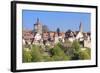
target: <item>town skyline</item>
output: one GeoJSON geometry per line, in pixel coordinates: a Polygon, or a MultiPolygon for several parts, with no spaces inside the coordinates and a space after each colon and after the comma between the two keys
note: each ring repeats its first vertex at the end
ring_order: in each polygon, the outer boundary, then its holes
{"type": "Polygon", "coordinates": [[[91,59],[91,32],[84,32],[90,30],[89,22],[87,17],[89,17],[89,15],[85,14],[79,14],[78,16],[74,13],[62,13],[56,12],[58,13],[52,12],[38,12],[34,13],[32,10],[32,14],[29,10],[28,13],[26,10],[25,14],[23,11],[23,28],[27,27],[28,29],[32,29],[28,31],[27,29],[22,31],[22,44],[23,48],[22,53],[23,57],[22,61],[23,63],[34,62],[41,62],[58,61],[63,61],[80,60],[87,60],[91,59]],[[77,23],[74,23],[74,21],[77,21],[77,23]],[[78,17],[79,15],[81,16],[79,17],[78,17]],[[86,20],[84,21],[84,18],[86,20]],[[72,16],[75,15],[74,17],[72,16]],[[85,22],[86,22],[87,23],[83,23],[85,22]],[[34,17],[34,21],[33,19],[34,17]],[[67,18],[67,22],[66,20],[67,18]],[[78,18],[75,18],[76,17],[78,18]],[[81,20],[83,21],[80,21],[81,20]],[[56,25],[53,25],[54,24],[56,25]],[[70,25],[67,25],[68,24],[70,25]]]}
{"type": "Polygon", "coordinates": [[[59,28],[61,32],[66,32],[67,30],[78,31],[79,29],[80,22],[82,24],[83,28],[83,32],[90,32],[90,14],[88,13],[82,13],[68,12],[64,13],[66,12],[51,12],[47,11],[49,12],[45,11],[35,11],[25,10],[24,9],[22,18],[23,20],[23,30],[33,30],[34,26],[35,22],[36,23],[38,17],[39,19],[39,20],[42,25],[46,25],[48,27],[49,31],[56,31],[57,29],[58,28],[59,28]]]}

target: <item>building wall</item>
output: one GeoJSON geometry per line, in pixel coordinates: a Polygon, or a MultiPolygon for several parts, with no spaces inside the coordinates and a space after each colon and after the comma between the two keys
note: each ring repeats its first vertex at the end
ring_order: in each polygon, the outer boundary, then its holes
{"type": "Polygon", "coordinates": [[[91,48],[91,41],[85,40],[84,43],[84,47],[91,48]]]}

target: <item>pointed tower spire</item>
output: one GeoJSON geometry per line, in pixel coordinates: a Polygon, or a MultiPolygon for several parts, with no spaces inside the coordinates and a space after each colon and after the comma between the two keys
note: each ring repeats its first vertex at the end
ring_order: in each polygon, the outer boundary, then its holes
{"type": "Polygon", "coordinates": [[[83,29],[82,22],[80,22],[79,31],[82,32],[83,32],[83,29]]]}
{"type": "Polygon", "coordinates": [[[39,24],[39,18],[37,18],[37,24],[39,24]]]}

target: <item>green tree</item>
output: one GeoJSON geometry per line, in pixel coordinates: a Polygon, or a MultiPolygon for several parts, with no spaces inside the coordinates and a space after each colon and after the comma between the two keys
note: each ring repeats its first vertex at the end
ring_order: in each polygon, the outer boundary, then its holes
{"type": "Polygon", "coordinates": [[[86,51],[89,55],[91,58],[91,49],[90,48],[86,48],[86,51]]]}
{"type": "Polygon", "coordinates": [[[79,52],[80,50],[80,45],[78,41],[76,39],[74,42],[73,40],[72,47],[75,51],[75,52],[79,52]]]}
{"type": "Polygon", "coordinates": [[[80,58],[79,57],[79,53],[74,53],[71,57],[70,59],[73,60],[79,60],[80,58]]]}
{"type": "Polygon", "coordinates": [[[44,56],[43,58],[45,62],[52,61],[53,61],[53,58],[49,56],[44,56]]]}
{"type": "Polygon", "coordinates": [[[29,51],[25,51],[27,50],[23,49],[23,57],[22,55],[23,59],[23,62],[31,62],[32,60],[31,52],[29,51]]]}
{"type": "Polygon", "coordinates": [[[72,46],[73,52],[73,56],[72,54],[71,60],[79,60],[80,58],[79,57],[79,53],[81,49],[80,46],[79,42],[76,40],[74,42],[73,40],[72,46]]]}
{"type": "Polygon", "coordinates": [[[90,54],[89,56],[88,52],[84,51],[80,51],[82,52],[79,52],[79,59],[83,60],[90,59],[90,54]]]}
{"type": "Polygon", "coordinates": [[[43,57],[41,52],[40,51],[41,48],[38,46],[37,45],[33,45],[32,48],[31,52],[32,58],[32,62],[39,62],[43,61],[43,57]]]}
{"type": "Polygon", "coordinates": [[[55,61],[68,60],[69,58],[69,57],[65,55],[64,51],[57,45],[55,45],[55,47],[51,49],[52,57],[54,61],[55,61]]]}

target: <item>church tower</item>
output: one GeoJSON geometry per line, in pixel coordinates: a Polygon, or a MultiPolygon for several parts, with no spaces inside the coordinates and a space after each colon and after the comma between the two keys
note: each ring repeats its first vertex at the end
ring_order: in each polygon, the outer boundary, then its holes
{"type": "Polygon", "coordinates": [[[34,32],[36,32],[40,34],[42,34],[42,25],[39,20],[39,18],[37,18],[37,20],[35,24],[34,25],[34,32]]]}
{"type": "Polygon", "coordinates": [[[36,23],[37,25],[41,23],[39,23],[39,18],[38,17],[36,23]]]}
{"type": "Polygon", "coordinates": [[[79,31],[82,32],[83,32],[83,27],[81,22],[80,21],[79,31]]]}

